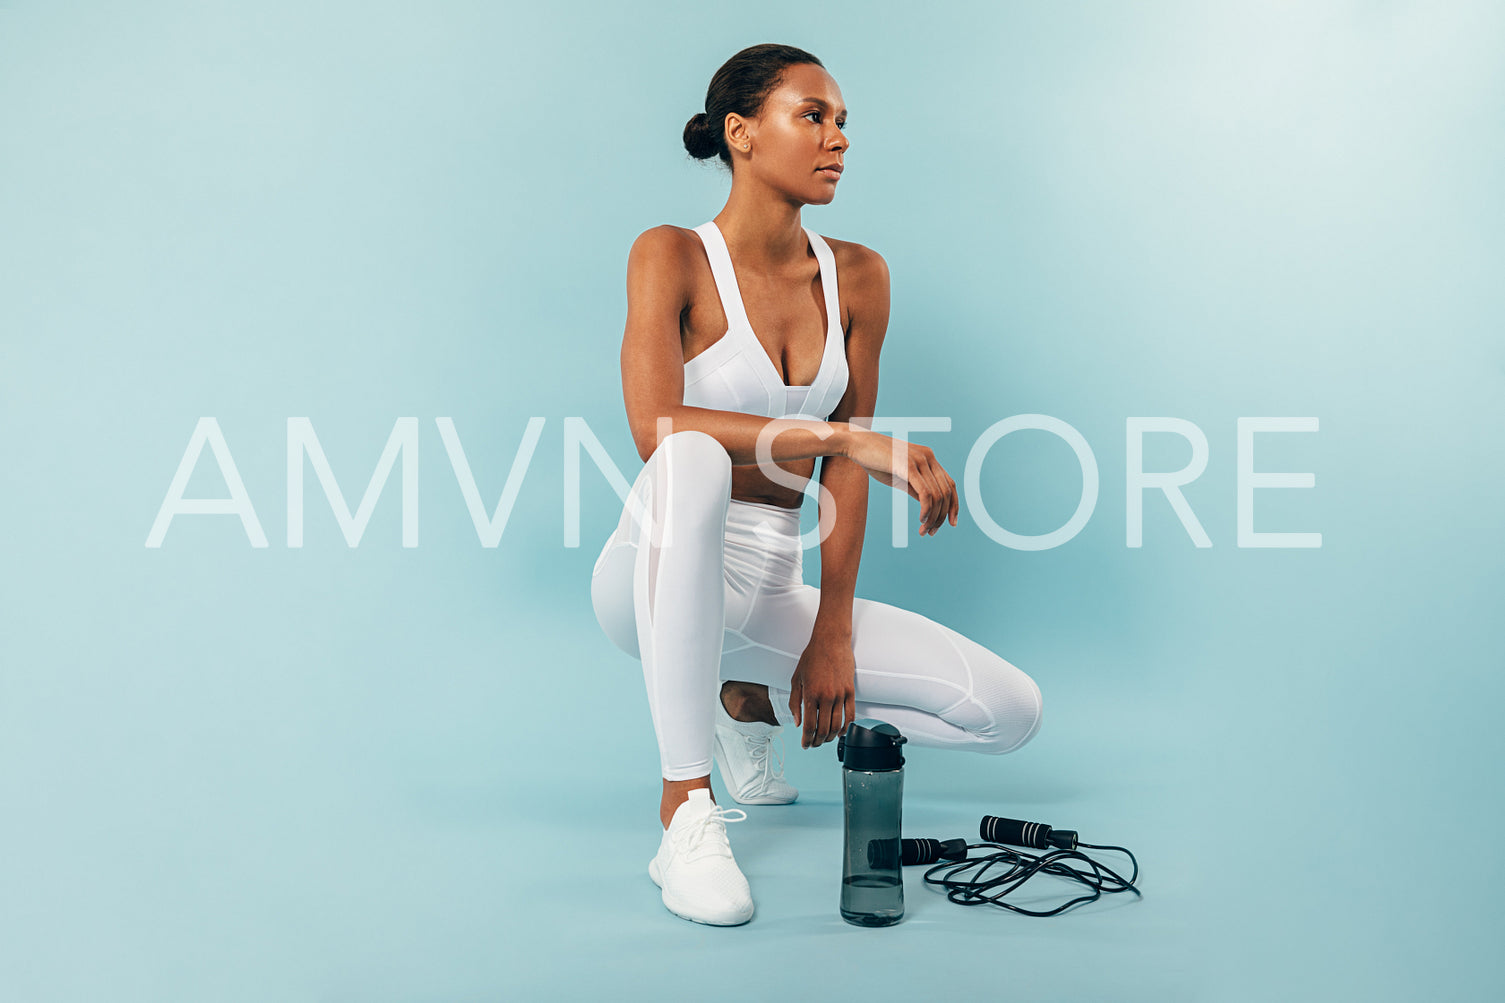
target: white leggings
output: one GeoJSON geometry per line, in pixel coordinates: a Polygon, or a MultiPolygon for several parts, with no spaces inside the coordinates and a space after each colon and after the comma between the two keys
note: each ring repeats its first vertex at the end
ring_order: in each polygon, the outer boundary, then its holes
{"type": "MultiPolygon", "coordinates": [[[[592,601],[599,624],[616,647],[641,660],[664,779],[681,780],[708,776],[711,767],[715,704],[723,678],[766,685],[779,723],[794,724],[788,704],[791,677],[813,630],[821,592],[802,581],[799,510],[731,499],[731,459],[721,444],[707,433],[687,429],[667,436],[645,464],[592,571],[592,601]]],[[[1001,754],[1018,749],[1037,733],[1043,712],[1040,689],[1028,675],[987,648],[920,614],[855,596],[852,623],[856,715],[890,722],[915,745],[1001,754]]]]}

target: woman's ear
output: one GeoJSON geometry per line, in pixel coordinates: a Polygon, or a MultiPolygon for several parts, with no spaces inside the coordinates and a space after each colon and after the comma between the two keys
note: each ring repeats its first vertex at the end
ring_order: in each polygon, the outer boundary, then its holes
{"type": "Polygon", "coordinates": [[[725,126],[725,137],[729,149],[734,152],[749,152],[752,138],[752,122],[738,114],[732,113],[727,116],[725,126]]]}

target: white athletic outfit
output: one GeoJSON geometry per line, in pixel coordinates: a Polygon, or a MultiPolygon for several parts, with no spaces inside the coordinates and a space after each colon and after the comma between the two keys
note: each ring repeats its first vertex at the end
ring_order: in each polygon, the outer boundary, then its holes
{"type": "MultiPolygon", "coordinates": [[[[613,644],[641,661],[665,779],[701,778],[711,773],[714,712],[722,679],[765,684],[778,721],[791,726],[790,681],[813,630],[821,591],[803,582],[799,509],[731,499],[731,457],[708,433],[687,429],[667,436],[644,465],[592,571],[592,601],[599,624],[613,644]]],[[[1043,711],[1040,689],[1028,675],[990,650],[924,615],[855,596],[852,623],[856,715],[890,722],[915,745],[1002,754],[1021,747],[1038,732],[1043,711]]],[[[703,240],[729,327],[723,338],[685,363],[684,404],[777,417],[827,418],[844,395],[848,380],[834,257],[824,238],[805,228],[819,265],[829,329],[819,373],[811,385],[787,387],[747,321],[726,244],[713,220],[694,228],[703,240]]]]}

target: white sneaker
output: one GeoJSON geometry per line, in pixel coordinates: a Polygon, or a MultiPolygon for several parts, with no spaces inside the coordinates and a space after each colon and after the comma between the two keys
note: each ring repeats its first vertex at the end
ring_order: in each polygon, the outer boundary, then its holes
{"type": "Polygon", "coordinates": [[[663,904],[674,914],[696,922],[714,925],[736,925],[747,922],[753,914],[754,906],[747,881],[735,861],[726,834],[725,821],[742,821],[748,816],[740,809],[727,809],[714,804],[707,787],[690,790],[688,800],[678,807],[663,835],[658,853],[649,863],[649,875],[662,890],[663,904]]]}
{"type": "Polygon", "coordinates": [[[784,780],[782,749],[777,755],[777,766],[773,758],[773,740],[782,733],[782,726],[756,722],[740,722],[731,717],[718,695],[716,705],[713,753],[723,781],[735,801],[744,804],[787,804],[796,800],[799,791],[784,780]]]}

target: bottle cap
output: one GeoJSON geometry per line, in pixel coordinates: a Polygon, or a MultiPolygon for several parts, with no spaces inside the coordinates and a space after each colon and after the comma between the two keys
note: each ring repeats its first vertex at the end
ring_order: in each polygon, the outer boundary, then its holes
{"type": "Polygon", "coordinates": [[[905,762],[900,746],[908,740],[891,724],[873,719],[850,722],[838,739],[837,752],[838,760],[844,763],[847,769],[866,771],[887,771],[900,769],[905,762]],[[867,722],[871,727],[864,726],[863,721],[867,722]]]}

